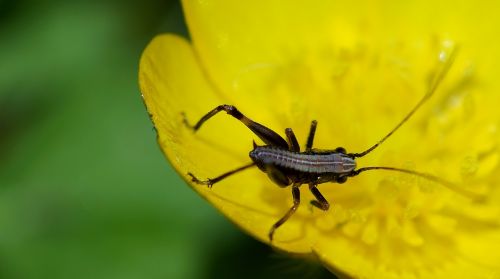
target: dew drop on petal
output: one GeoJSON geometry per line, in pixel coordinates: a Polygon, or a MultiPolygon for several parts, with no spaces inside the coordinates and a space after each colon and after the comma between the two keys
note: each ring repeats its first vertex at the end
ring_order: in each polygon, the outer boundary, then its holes
{"type": "Polygon", "coordinates": [[[445,51],[441,51],[439,55],[439,59],[441,62],[445,62],[447,58],[447,53],[445,51]]]}
{"type": "Polygon", "coordinates": [[[451,40],[445,40],[441,42],[443,49],[439,54],[439,58],[440,62],[445,62],[449,59],[449,55],[455,47],[455,43],[451,40]]]}

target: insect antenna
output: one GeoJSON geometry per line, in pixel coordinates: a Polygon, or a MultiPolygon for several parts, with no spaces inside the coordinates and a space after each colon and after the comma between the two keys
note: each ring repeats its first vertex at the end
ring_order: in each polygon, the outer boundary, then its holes
{"type": "Polygon", "coordinates": [[[354,171],[348,176],[356,176],[362,172],[373,170],[386,170],[399,172],[414,175],[425,179],[439,184],[451,190],[471,199],[476,200],[480,200],[483,196],[483,195],[466,190],[458,186],[451,182],[445,180],[439,177],[429,174],[406,169],[391,167],[373,166],[375,167],[364,167],[354,171]]]}
{"type": "MultiPolygon", "coordinates": [[[[360,153],[349,153],[348,155],[353,158],[362,157],[366,155],[372,151],[385,141],[388,138],[406,122],[433,94],[436,90],[441,82],[443,80],[454,61],[456,55],[457,49],[455,46],[450,52],[448,57],[445,58],[446,60],[441,68],[431,81],[430,85],[426,93],[423,97],[409,113],[384,137],[375,144],[366,150],[360,153]]],[[[440,58],[443,53],[441,51],[440,58]]]]}

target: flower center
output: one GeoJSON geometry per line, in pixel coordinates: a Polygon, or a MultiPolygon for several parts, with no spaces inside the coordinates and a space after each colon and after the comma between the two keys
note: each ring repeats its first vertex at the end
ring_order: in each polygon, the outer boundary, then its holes
{"type": "MultiPolygon", "coordinates": [[[[495,175],[499,170],[497,146],[498,128],[487,117],[495,108],[480,91],[478,74],[474,72],[469,61],[458,52],[458,58],[432,98],[399,130],[381,146],[365,157],[358,159],[358,166],[388,166],[408,169],[435,175],[464,189],[483,195],[482,200],[475,200],[421,177],[388,171],[368,172],[351,179],[344,185],[319,185],[320,189],[332,206],[329,212],[310,215],[321,237],[344,238],[351,242],[361,255],[372,261],[403,270],[441,267],[448,261],[460,261],[467,257],[460,252],[463,239],[472,239],[499,227],[500,207],[490,202],[490,196],[500,194],[492,187],[499,179],[495,175]]],[[[319,120],[314,147],[328,149],[343,146],[350,152],[360,152],[377,142],[403,118],[427,92],[431,80],[441,65],[439,54],[446,53],[446,43],[432,42],[399,43],[375,49],[360,45],[352,49],[336,48],[332,46],[301,53],[300,58],[279,69],[268,85],[272,93],[281,96],[282,103],[278,109],[281,121],[297,128],[296,135],[306,135],[309,122],[313,119],[319,120]]]]}

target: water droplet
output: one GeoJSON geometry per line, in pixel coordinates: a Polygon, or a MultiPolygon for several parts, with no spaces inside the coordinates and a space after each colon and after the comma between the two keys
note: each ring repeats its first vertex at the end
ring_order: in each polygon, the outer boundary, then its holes
{"type": "Polygon", "coordinates": [[[443,47],[447,48],[451,48],[455,46],[455,42],[451,40],[444,40],[442,43],[443,47]]]}
{"type": "Polygon", "coordinates": [[[445,62],[447,59],[447,53],[445,51],[441,51],[439,54],[439,59],[441,62],[445,62]]]}
{"type": "Polygon", "coordinates": [[[442,43],[442,49],[439,54],[439,60],[442,62],[446,62],[449,58],[451,52],[452,54],[454,47],[455,49],[455,43],[451,40],[444,40],[442,43]]]}

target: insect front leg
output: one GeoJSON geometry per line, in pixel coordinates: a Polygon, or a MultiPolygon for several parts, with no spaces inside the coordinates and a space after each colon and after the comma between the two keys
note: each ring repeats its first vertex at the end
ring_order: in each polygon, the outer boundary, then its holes
{"type": "Polygon", "coordinates": [[[239,120],[244,124],[256,135],[268,145],[279,147],[286,149],[288,149],[288,145],[286,141],[279,135],[275,132],[268,128],[258,123],[253,121],[247,117],[242,114],[237,108],[231,105],[220,105],[215,108],[202,117],[194,126],[190,125],[183,113],[184,119],[184,123],[189,127],[196,131],[209,119],[221,111],[224,111],[235,118],[239,120]]]}
{"type": "Polygon", "coordinates": [[[256,165],[254,164],[256,163],[253,163],[246,165],[225,173],[221,175],[214,178],[210,178],[206,180],[200,180],[190,172],[188,174],[191,178],[192,181],[198,184],[205,185],[207,185],[209,189],[210,188],[216,183],[231,175],[251,167],[256,165]]]}
{"type": "Polygon", "coordinates": [[[271,242],[273,241],[273,237],[276,230],[278,228],[286,222],[296,211],[300,204],[300,190],[299,188],[300,184],[294,184],[292,187],[293,205],[282,218],[278,220],[275,224],[273,224],[269,232],[268,236],[271,242]]]}
{"type": "Polygon", "coordinates": [[[305,151],[307,152],[311,151],[313,144],[315,134],[317,125],[317,121],[315,120],[314,119],[311,123],[309,134],[307,140],[306,147],[305,151]]]}
{"type": "Polygon", "coordinates": [[[328,202],[320,192],[316,184],[309,184],[309,189],[316,199],[317,200],[312,200],[310,203],[314,206],[324,211],[326,211],[328,210],[330,205],[329,204],[328,202]]]}

